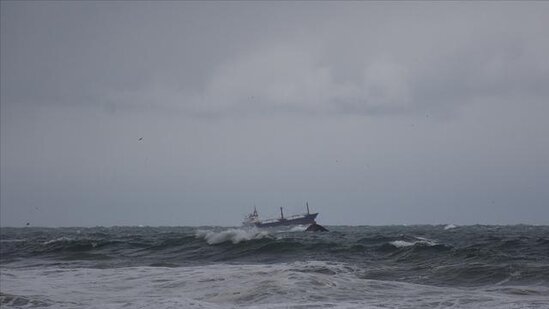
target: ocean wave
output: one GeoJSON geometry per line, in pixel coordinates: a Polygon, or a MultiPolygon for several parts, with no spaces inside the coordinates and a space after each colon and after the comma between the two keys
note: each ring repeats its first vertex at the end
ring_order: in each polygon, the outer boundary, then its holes
{"type": "Polygon", "coordinates": [[[5,306],[8,308],[12,307],[16,308],[27,307],[46,307],[51,306],[51,303],[47,301],[39,299],[36,299],[30,296],[22,296],[11,294],[0,292],[0,308],[5,306]]]}
{"type": "Polygon", "coordinates": [[[298,225],[294,227],[293,227],[288,231],[293,232],[300,232],[304,231],[309,227],[305,225],[298,225]]]}
{"type": "Polygon", "coordinates": [[[60,237],[43,242],[42,244],[47,246],[48,245],[54,244],[57,243],[64,243],[69,242],[75,240],[72,238],[63,236],[61,237],[60,237]]]}
{"type": "Polygon", "coordinates": [[[445,226],[444,229],[445,230],[449,230],[457,228],[457,226],[453,224],[449,224],[445,226]]]}
{"type": "Polygon", "coordinates": [[[109,238],[93,238],[88,235],[84,236],[74,236],[64,236],[42,241],[37,243],[29,242],[24,243],[24,245],[17,248],[11,248],[10,253],[18,255],[27,252],[33,256],[47,255],[51,257],[59,257],[65,259],[77,259],[82,258],[86,260],[95,259],[102,260],[106,259],[103,253],[110,250],[114,252],[134,247],[131,243],[109,238]]]}
{"type": "MultiPolygon", "coordinates": [[[[172,268],[158,267],[129,267],[113,269],[89,269],[85,268],[67,269],[54,267],[38,269],[9,269],[5,271],[8,275],[3,282],[3,290],[12,291],[18,287],[26,287],[16,296],[24,302],[28,299],[48,299],[51,306],[57,308],[83,307],[88,308],[264,308],[439,308],[443,307],[478,308],[547,308],[549,288],[541,286],[484,286],[475,288],[438,286],[389,280],[375,280],[361,277],[357,268],[350,263],[314,261],[267,264],[220,264],[172,268]]],[[[6,308],[18,308],[11,294],[5,294],[6,308]]]]}
{"type": "Polygon", "coordinates": [[[226,242],[232,242],[233,244],[237,244],[244,241],[248,241],[253,239],[257,239],[270,238],[271,236],[268,232],[264,231],[260,231],[253,229],[249,230],[241,229],[230,229],[218,232],[207,230],[198,230],[195,234],[197,238],[201,238],[205,240],[208,244],[212,245],[219,244],[226,242]]]}
{"type": "Polygon", "coordinates": [[[399,240],[395,241],[393,241],[389,243],[395,247],[399,248],[413,246],[413,245],[418,242],[411,242],[399,240]]]}
{"type": "Polygon", "coordinates": [[[24,242],[28,240],[26,239],[0,239],[0,243],[11,243],[24,242]]]}
{"type": "Polygon", "coordinates": [[[438,245],[438,243],[433,240],[421,237],[416,237],[417,240],[413,241],[396,240],[394,241],[389,242],[389,244],[393,245],[395,247],[399,248],[408,247],[416,245],[428,246],[430,247],[438,245]]]}
{"type": "Polygon", "coordinates": [[[35,229],[1,229],[3,239],[27,239],[20,242],[2,242],[0,246],[0,267],[41,267],[45,265],[63,265],[67,267],[107,268],[151,266],[176,268],[198,265],[214,265],[221,262],[228,262],[236,264],[273,263],[319,260],[351,263],[362,269],[365,279],[388,280],[403,280],[407,282],[452,285],[476,286],[487,284],[518,285],[534,283],[549,285],[549,227],[514,226],[505,227],[461,226],[450,233],[443,230],[444,225],[406,227],[330,227],[331,233],[308,233],[288,230],[270,230],[210,227],[122,228],[35,229]]]}

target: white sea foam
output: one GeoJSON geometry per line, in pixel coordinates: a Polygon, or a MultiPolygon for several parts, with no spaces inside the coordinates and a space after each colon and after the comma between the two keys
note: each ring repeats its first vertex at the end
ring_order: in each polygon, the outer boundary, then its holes
{"type": "Polygon", "coordinates": [[[537,286],[524,287],[494,286],[469,288],[461,287],[441,287],[399,282],[364,279],[359,269],[350,264],[318,261],[269,264],[235,265],[223,264],[173,268],[153,267],[135,267],[108,269],[96,269],[82,268],[72,269],[52,267],[27,269],[15,268],[1,268],[0,277],[2,284],[2,308],[18,308],[15,303],[5,298],[14,297],[26,299],[31,303],[46,303],[51,308],[224,308],[423,308],[455,307],[460,308],[546,308],[549,303],[549,287],[537,286]]]}
{"type": "Polygon", "coordinates": [[[44,242],[43,245],[47,245],[55,243],[64,242],[68,242],[73,240],[72,238],[63,236],[61,237],[60,237],[47,241],[44,242]]]}
{"type": "Polygon", "coordinates": [[[0,239],[0,243],[19,242],[24,242],[28,240],[24,238],[22,239],[0,239]]]}
{"type": "Polygon", "coordinates": [[[390,244],[396,247],[400,248],[401,247],[405,247],[412,246],[417,242],[410,242],[398,240],[396,241],[394,241],[390,242],[390,244]]]}
{"type": "Polygon", "coordinates": [[[412,246],[418,244],[428,246],[433,246],[438,245],[436,241],[421,237],[414,237],[418,240],[412,241],[408,241],[398,240],[390,242],[390,244],[398,248],[407,247],[412,246]]]}
{"type": "Polygon", "coordinates": [[[269,233],[265,231],[259,231],[255,229],[246,230],[244,229],[231,229],[218,232],[208,230],[198,230],[195,234],[197,238],[205,239],[207,243],[211,245],[218,244],[231,241],[234,245],[243,241],[248,241],[254,239],[260,239],[270,237],[269,233]]]}
{"type": "Polygon", "coordinates": [[[300,232],[304,231],[309,227],[305,225],[298,225],[293,227],[288,231],[293,232],[300,232]]]}
{"type": "Polygon", "coordinates": [[[453,224],[449,224],[445,226],[444,229],[444,230],[448,230],[455,229],[457,226],[453,224]]]}

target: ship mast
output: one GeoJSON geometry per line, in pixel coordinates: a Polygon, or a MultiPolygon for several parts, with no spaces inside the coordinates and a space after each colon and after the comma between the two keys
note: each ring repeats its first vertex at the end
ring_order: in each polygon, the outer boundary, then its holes
{"type": "Polygon", "coordinates": [[[307,201],[306,203],[307,211],[308,216],[310,214],[309,210],[309,206],[307,201]]]}
{"type": "Polygon", "coordinates": [[[280,207],[281,217],[281,219],[284,219],[283,212],[283,207],[280,207]]]}

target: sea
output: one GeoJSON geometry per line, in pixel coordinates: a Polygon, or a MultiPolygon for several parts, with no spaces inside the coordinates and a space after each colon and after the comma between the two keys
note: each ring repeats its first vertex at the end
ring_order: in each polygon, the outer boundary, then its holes
{"type": "Polygon", "coordinates": [[[326,226],[330,232],[306,232],[303,226],[280,230],[267,230],[221,227],[144,227],[0,228],[0,308],[110,308],[549,308],[549,226],[532,226],[528,225],[496,226],[416,225],[412,226],[326,226]]]}

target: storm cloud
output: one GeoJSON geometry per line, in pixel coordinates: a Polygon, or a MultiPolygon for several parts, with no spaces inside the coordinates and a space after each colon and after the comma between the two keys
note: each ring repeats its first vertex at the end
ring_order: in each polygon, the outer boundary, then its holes
{"type": "Polygon", "coordinates": [[[241,216],[256,203],[265,215],[274,214],[279,205],[298,212],[306,200],[321,213],[320,221],[330,224],[457,223],[547,223],[549,207],[549,72],[548,3],[372,3],[164,2],[160,3],[48,2],[3,2],[1,6],[1,225],[75,225],[118,224],[185,225],[208,224],[237,225],[241,216]]]}

